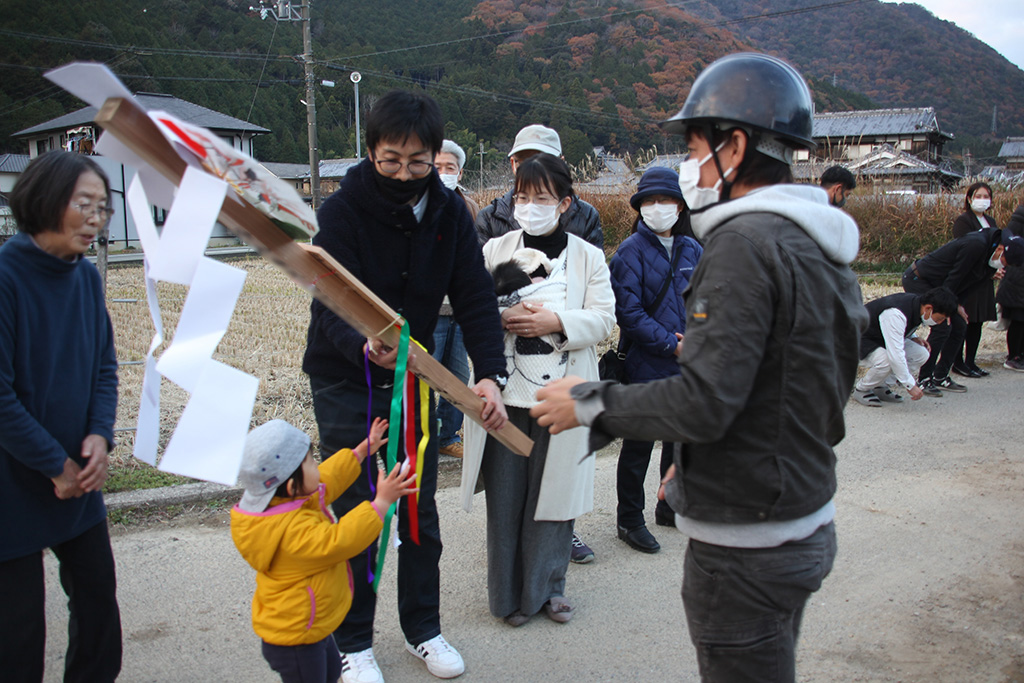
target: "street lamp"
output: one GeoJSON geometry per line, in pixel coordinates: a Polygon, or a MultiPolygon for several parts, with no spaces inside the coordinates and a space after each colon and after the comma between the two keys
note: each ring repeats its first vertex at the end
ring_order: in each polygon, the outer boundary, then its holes
{"type": "Polygon", "coordinates": [[[357,161],[361,159],[360,123],[359,93],[359,89],[358,85],[361,79],[361,73],[353,71],[350,75],[350,79],[354,86],[355,104],[355,117],[356,139],[356,154],[357,161]]]}

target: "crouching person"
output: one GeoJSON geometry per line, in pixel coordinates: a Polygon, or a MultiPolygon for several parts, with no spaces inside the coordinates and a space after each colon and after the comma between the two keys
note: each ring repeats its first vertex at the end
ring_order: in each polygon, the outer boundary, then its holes
{"type": "Polygon", "coordinates": [[[883,402],[900,403],[904,399],[893,391],[896,383],[902,384],[915,402],[926,394],[915,380],[920,369],[929,358],[931,349],[928,342],[916,336],[917,329],[922,324],[929,328],[943,324],[957,312],[957,299],[951,291],[942,287],[932,289],[922,295],[906,293],[893,294],[873,300],[865,306],[870,317],[869,325],[861,337],[861,366],[868,370],[855,386],[854,398],[858,403],[871,407],[881,407],[883,402]]]}

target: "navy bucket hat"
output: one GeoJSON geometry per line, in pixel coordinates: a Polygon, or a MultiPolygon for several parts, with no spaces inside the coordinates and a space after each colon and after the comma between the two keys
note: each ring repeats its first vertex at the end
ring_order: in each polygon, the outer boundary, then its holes
{"type": "Polygon", "coordinates": [[[677,172],[670,168],[664,167],[655,167],[644,173],[639,182],[637,191],[630,199],[630,204],[634,210],[639,211],[641,203],[645,198],[656,195],[662,195],[674,198],[682,202],[683,198],[679,186],[679,177],[677,172]]]}

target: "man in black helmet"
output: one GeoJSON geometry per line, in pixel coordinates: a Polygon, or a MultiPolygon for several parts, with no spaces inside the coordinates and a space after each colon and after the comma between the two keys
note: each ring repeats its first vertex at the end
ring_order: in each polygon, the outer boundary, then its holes
{"type": "Polygon", "coordinates": [[[805,82],[790,65],[769,56],[748,53],[727,56],[710,65],[697,79],[681,112],[662,126],[668,132],[686,134],[690,155],[680,168],[680,187],[690,209],[693,231],[706,247],[686,295],[687,337],[680,359],[679,376],[630,387],[567,378],[539,390],[534,416],[554,433],[581,424],[591,426],[591,448],[602,446],[615,437],[681,442],[682,446],[660,492],[676,512],[677,525],[689,538],[682,595],[703,681],[794,681],[795,647],[805,603],[831,569],[836,550],[833,496],[836,490],[834,446],[844,437],[843,409],[851,393],[859,358],[859,340],[868,320],[850,264],[858,251],[859,234],[853,219],[830,205],[822,188],[792,184],[790,166],[794,148],[811,148],[812,102],[805,82]]]}

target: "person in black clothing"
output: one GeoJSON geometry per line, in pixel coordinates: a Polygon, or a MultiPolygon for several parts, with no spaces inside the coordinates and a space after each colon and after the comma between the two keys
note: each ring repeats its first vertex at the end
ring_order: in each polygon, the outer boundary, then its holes
{"type": "MultiPolygon", "coordinates": [[[[495,295],[465,202],[444,186],[432,164],[443,140],[443,119],[437,102],[425,95],[393,90],[378,101],[368,116],[366,130],[368,157],[346,174],[338,191],[325,201],[318,213],[320,232],[313,239],[410,324],[411,336],[432,350],[434,329],[444,297],[448,295],[456,322],[463,326],[465,343],[479,380],[472,389],[487,402],[482,412],[484,428],[498,429],[508,420],[499,389],[506,382],[503,335],[495,295]]],[[[397,350],[386,348],[379,339],[366,339],[318,301],[313,300],[303,370],[309,374],[322,457],[329,457],[342,447],[365,439],[369,419],[388,416],[397,350]]],[[[424,455],[418,507],[419,542],[411,540],[407,497],[399,506],[397,582],[400,620],[408,651],[424,660],[433,675],[450,679],[464,671],[462,656],[442,637],[439,619],[439,561],[442,549],[434,497],[437,484],[437,422],[431,402],[429,441],[424,455]]],[[[376,596],[368,581],[368,554],[351,560],[354,579],[353,605],[334,636],[342,656],[342,678],[345,683],[383,680],[372,650],[376,596]]],[[[370,481],[376,480],[377,468],[373,457],[362,464],[367,471],[332,505],[338,517],[370,498],[370,481]]]]}
{"type": "Polygon", "coordinates": [[[862,333],[860,350],[861,366],[868,369],[855,385],[853,397],[858,403],[871,407],[881,407],[884,402],[902,403],[904,399],[893,391],[897,383],[903,385],[914,402],[924,397],[924,392],[916,383],[917,372],[928,359],[930,350],[928,343],[915,335],[918,327],[923,324],[929,328],[942,324],[957,312],[957,300],[952,292],[944,288],[936,288],[921,295],[906,293],[893,294],[873,300],[865,305],[870,318],[869,327],[862,333]]]}
{"type": "Polygon", "coordinates": [[[1001,229],[985,228],[951,241],[912,264],[902,275],[904,292],[923,293],[930,289],[941,286],[951,290],[959,298],[958,314],[951,317],[947,324],[933,327],[928,340],[931,348],[930,357],[920,370],[919,381],[925,395],[942,396],[943,391],[962,393],[968,390],[948,377],[953,361],[963,342],[968,318],[962,304],[975,288],[989,285],[993,278],[1000,279],[1008,262],[1018,266],[1024,259],[1024,254],[1014,246],[1007,255],[1004,251],[1001,229]]]}
{"type": "MultiPolygon", "coordinates": [[[[1006,330],[1007,356],[1002,366],[1008,369],[1024,373],[1024,266],[1015,265],[1009,257],[1004,277],[1000,283],[996,297],[1001,309],[1003,318],[1009,323],[1006,330]]],[[[1024,204],[1015,210],[1003,232],[1009,236],[1007,242],[1009,251],[1013,252],[1017,248],[1013,245],[1024,245],[1024,204]]]]}
{"type": "MultiPolygon", "coordinates": [[[[975,288],[967,298],[963,305],[968,317],[964,347],[958,354],[952,366],[952,372],[965,377],[976,378],[987,376],[989,373],[978,366],[975,361],[985,320],[996,320],[994,287],[990,285],[975,288]]],[[[998,227],[994,219],[986,213],[991,207],[993,195],[990,186],[982,182],[978,182],[971,185],[967,190],[964,202],[964,213],[957,217],[952,227],[952,237],[956,239],[981,229],[998,227]]]]}
{"type": "MultiPolygon", "coordinates": [[[[509,156],[513,174],[525,160],[539,153],[546,153],[561,157],[563,152],[557,131],[542,125],[536,124],[524,127],[517,135],[509,156]]],[[[497,198],[479,212],[476,218],[476,227],[481,245],[491,239],[521,228],[514,216],[513,190],[509,190],[505,195],[497,198]]],[[[592,205],[574,196],[573,201],[568,210],[559,217],[559,224],[567,233],[574,234],[603,250],[603,233],[598,212],[592,205]]]]}
{"type": "Polygon", "coordinates": [[[843,166],[836,165],[829,168],[823,173],[820,179],[820,185],[828,194],[830,204],[838,208],[844,207],[848,197],[856,187],[856,180],[853,174],[843,166]]]}

